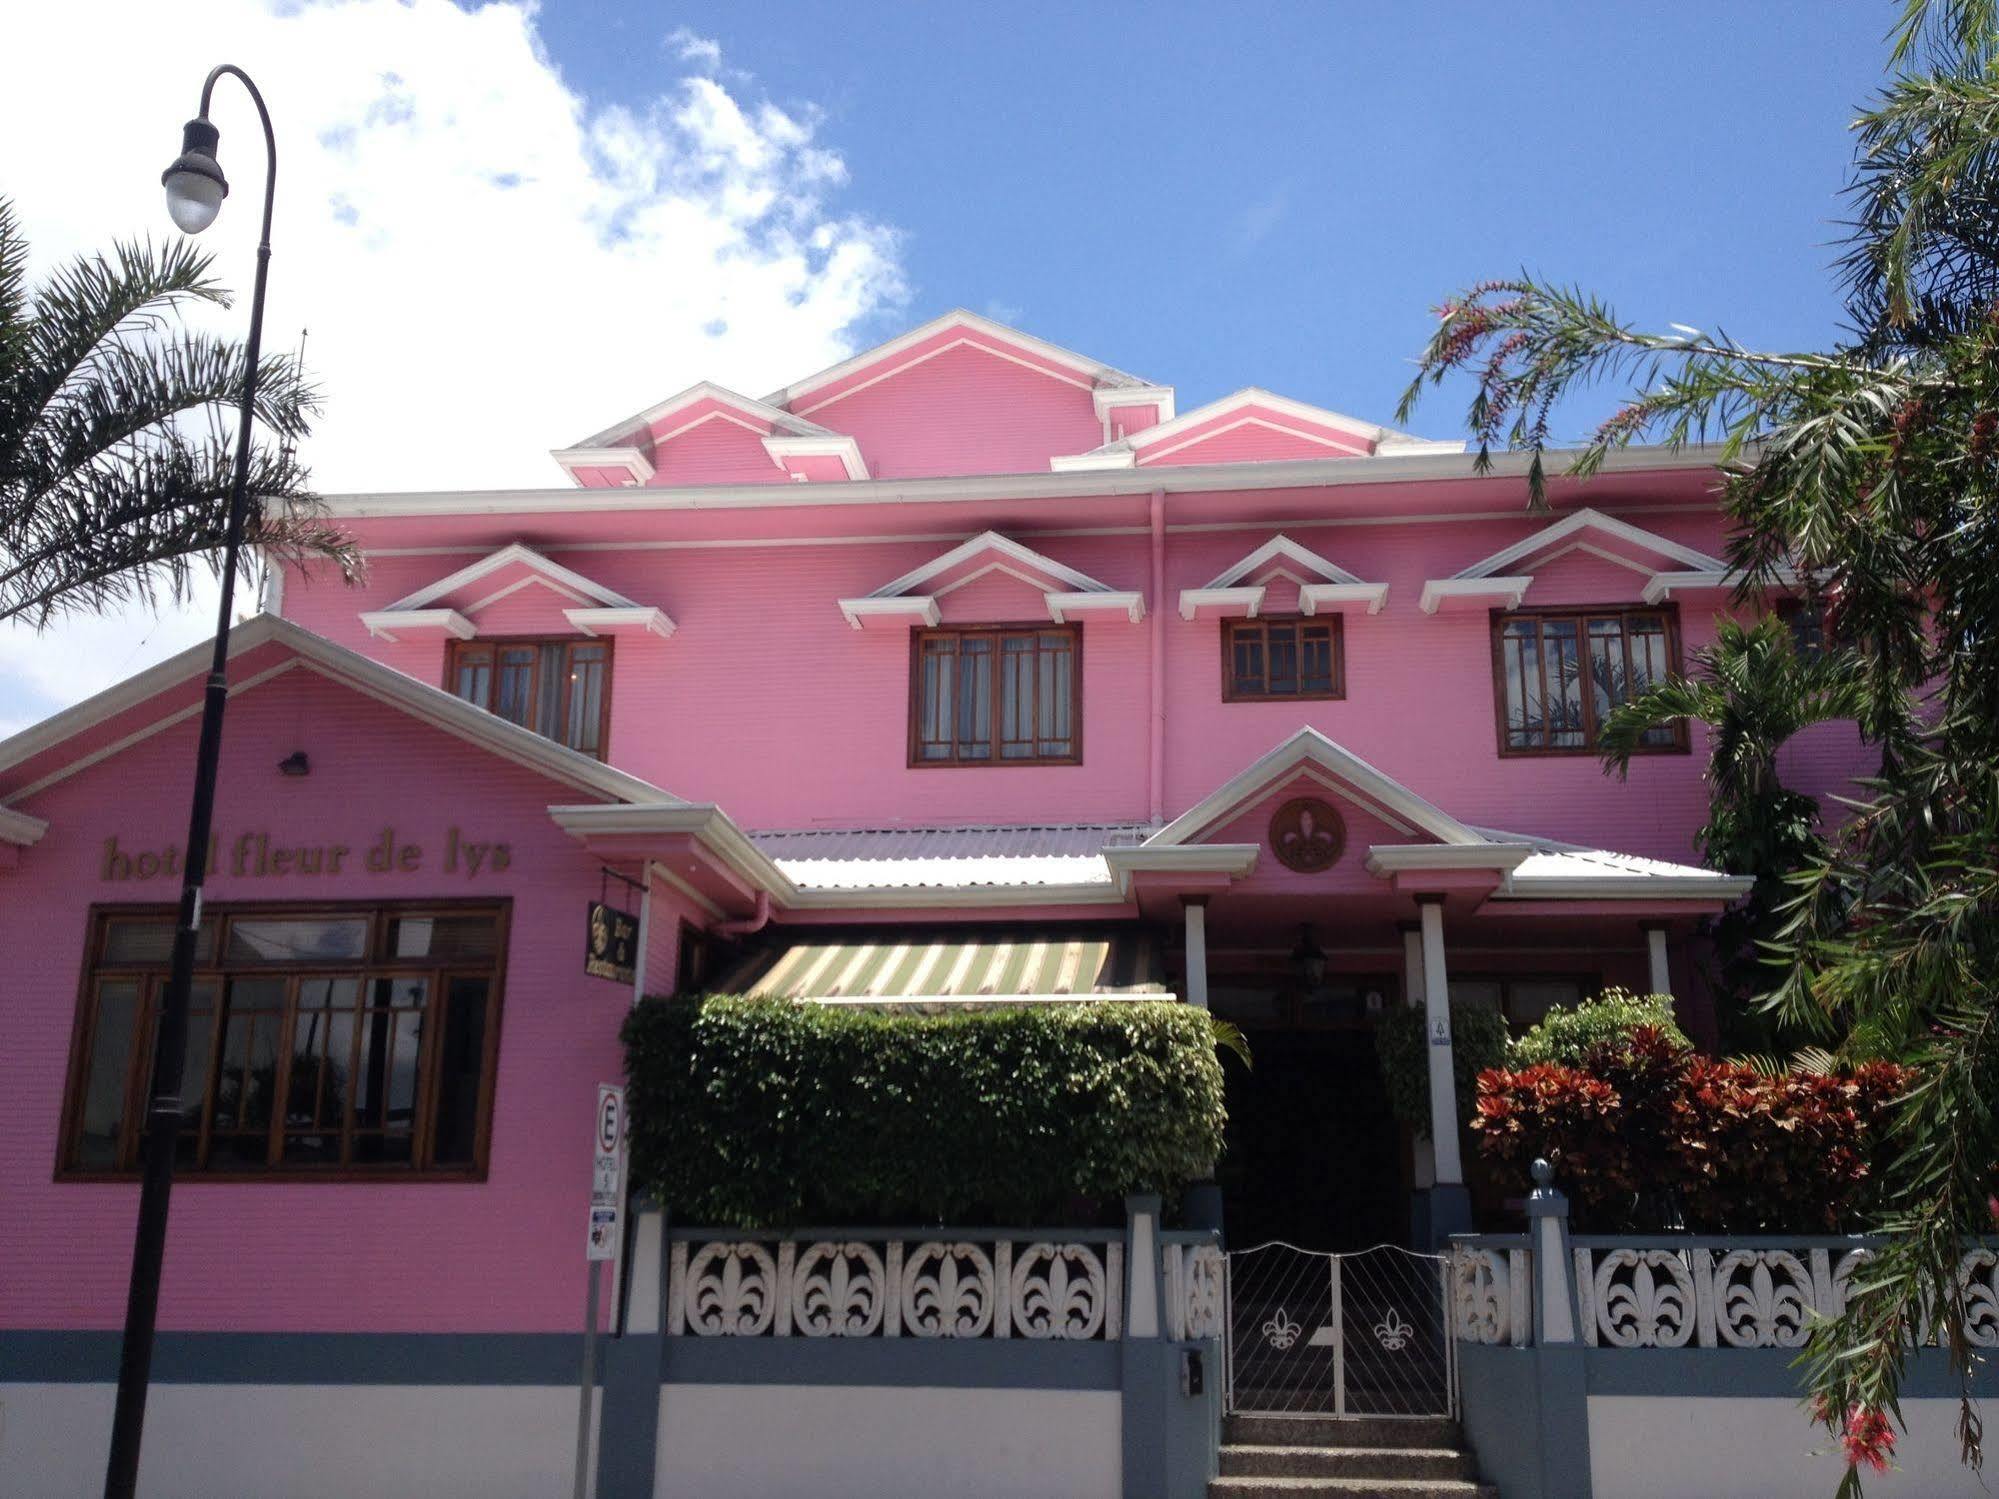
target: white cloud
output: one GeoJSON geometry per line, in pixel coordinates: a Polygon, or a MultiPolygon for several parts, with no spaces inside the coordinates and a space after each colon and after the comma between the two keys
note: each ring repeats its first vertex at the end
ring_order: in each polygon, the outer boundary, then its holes
{"type": "MultiPolygon", "coordinates": [[[[817,141],[818,117],[772,105],[740,71],[719,81],[720,46],[682,30],[667,48],[691,69],[641,108],[596,103],[575,93],[542,49],[531,2],[462,9],[444,0],[67,0],[10,16],[7,45],[17,58],[90,57],[88,93],[57,66],[15,68],[0,95],[0,137],[38,144],[11,156],[5,181],[40,266],[118,238],[168,234],[158,181],[209,66],[226,56],[255,77],[272,109],[280,160],[266,329],[267,347],[291,348],[309,327],[308,361],[326,393],[326,413],[304,454],[327,492],[562,484],[548,452],[702,377],[760,392],[851,353],[848,328],[903,296],[895,232],[829,201],[848,176],[837,151],[817,141]]],[[[104,686],[210,632],[213,588],[192,609],[65,623],[44,637],[0,629],[0,734],[104,686]]],[[[225,79],[212,108],[233,193],[206,240],[228,285],[248,289],[264,162],[258,127],[246,96],[225,79]]],[[[219,326],[241,330],[241,303],[219,326]]]]}

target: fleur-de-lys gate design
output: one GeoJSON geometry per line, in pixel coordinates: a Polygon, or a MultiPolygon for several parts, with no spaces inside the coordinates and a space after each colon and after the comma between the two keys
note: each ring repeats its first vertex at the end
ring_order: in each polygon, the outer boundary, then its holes
{"type": "Polygon", "coordinates": [[[1349,1255],[1320,1253],[1277,1242],[1228,1254],[1228,1407],[1233,1411],[1278,1414],[1354,1416],[1447,1416],[1456,1414],[1455,1342],[1450,1335],[1448,1260],[1384,1245],[1349,1255]]]}

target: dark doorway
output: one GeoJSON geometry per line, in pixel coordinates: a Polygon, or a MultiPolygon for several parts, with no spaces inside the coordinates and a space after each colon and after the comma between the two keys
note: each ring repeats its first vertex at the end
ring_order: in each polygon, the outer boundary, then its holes
{"type": "Polygon", "coordinates": [[[1409,1218],[1401,1139],[1379,1072],[1371,1022],[1358,1020],[1334,1027],[1243,1026],[1255,1061],[1251,1071],[1226,1058],[1228,1119],[1225,1151],[1216,1173],[1223,1195],[1225,1235],[1232,1250],[1279,1239],[1306,1249],[1341,1252],[1406,1242],[1409,1218]]]}

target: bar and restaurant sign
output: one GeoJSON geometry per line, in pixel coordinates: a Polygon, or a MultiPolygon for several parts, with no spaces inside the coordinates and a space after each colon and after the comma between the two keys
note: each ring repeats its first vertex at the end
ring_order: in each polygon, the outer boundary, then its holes
{"type": "Polygon", "coordinates": [[[635,981],[638,937],[638,922],[634,916],[611,907],[600,900],[589,903],[588,914],[585,971],[587,975],[628,984],[635,981]]]}

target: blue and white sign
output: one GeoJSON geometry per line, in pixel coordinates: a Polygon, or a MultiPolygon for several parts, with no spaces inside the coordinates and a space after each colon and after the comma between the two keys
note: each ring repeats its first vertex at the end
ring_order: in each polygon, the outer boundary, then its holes
{"type": "Polygon", "coordinates": [[[593,1175],[586,1250],[586,1258],[591,1261],[614,1260],[622,1237],[624,1114],[625,1090],[621,1086],[602,1084],[598,1085],[593,1144],[593,1175]]]}

